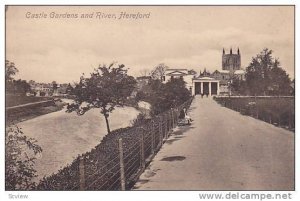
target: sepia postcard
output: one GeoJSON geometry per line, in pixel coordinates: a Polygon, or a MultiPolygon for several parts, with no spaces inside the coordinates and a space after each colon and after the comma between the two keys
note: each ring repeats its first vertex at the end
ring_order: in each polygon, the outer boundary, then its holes
{"type": "MultiPolygon", "coordinates": [[[[5,5],[5,190],[11,192],[8,199],[23,199],[21,191],[174,191],[295,191],[295,5],[169,5],[159,6],[143,5],[5,5]]],[[[199,193],[199,199],[255,199],[252,194],[211,194],[199,193]]],[[[259,199],[291,199],[291,192],[259,195],[259,199]]]]}

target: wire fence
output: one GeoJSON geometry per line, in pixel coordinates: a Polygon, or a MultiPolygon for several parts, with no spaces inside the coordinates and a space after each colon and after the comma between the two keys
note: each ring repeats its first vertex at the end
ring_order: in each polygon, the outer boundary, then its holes
{"type": "Polygon", "coordinates": [[[177,126],[177,123],[180,113],[184,108],[188,108],[192,102],[192,98],[179,106],[154,117],[147,123],[129,129],[121,130],[111,135],[107,135],[106,139],[103,139],[102,143],[90,152],[84,154],[75,159],[72,164],[64,168],[57,173],[41,181],[37,187],[37,190],[124,190],[132,188],[134,184],[140,175],[145,169],[147,165],[160,149],[164,142],[169,136],[173,128],[177,126]]]}

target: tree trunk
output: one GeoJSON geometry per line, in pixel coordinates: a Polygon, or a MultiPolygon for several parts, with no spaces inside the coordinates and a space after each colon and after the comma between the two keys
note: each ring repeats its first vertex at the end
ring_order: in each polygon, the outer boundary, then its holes
{"type": "Polygon", "coordinates": [[[109,123],[107,115],[104,115],[106,123],[108,135],[110,132],[110,130],[109,123]]]}

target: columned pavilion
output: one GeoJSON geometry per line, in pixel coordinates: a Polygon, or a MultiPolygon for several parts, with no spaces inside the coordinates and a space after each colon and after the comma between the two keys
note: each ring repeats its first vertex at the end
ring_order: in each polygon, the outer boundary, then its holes
{"type": "Polygon", "coordinates": [[[207,77],[199,77],[197,78],[193,78],[193,86],[192,95],[202,94],[206,95],[207,94],[210,96],[215,95],[219,95],[219,80],[213,79],[215,78],[207,77]]]}

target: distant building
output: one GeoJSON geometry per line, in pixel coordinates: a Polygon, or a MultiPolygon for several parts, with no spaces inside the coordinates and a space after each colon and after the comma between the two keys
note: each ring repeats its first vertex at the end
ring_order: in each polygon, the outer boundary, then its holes
{"type": "Polygon", "coordinates": [[[163,79],[163,83],[165,83],[172,79],[184,79],[182,80],[186,82],[186,87],[192,92],[193,87],[193,83],[192,79],[196,76],[197,73],[193,70],[190,70],[183,68],[178,69],[174,68],[167,68],[164,75],[162,79],[163,79]]]}
{"type": "Polygon", "coordinates": [[[226,54],[224,49],[223,47],[222,62],[222,70],[230,70],[228,71],[232,72],[236,70],[240,70],[241,68],[241,57],[239,48],[238,47],[237,54],[233,54],[232,52],[232,48],[230,48],[230,53],[228,54],[226,54]]]}
{"type": "Polygon", "coordinates": [[[53,84],[54,83],[39,83],[32,80],[31,80],[28,82],[31,87],[31,89],[35,96],[58,96],[64,94],[66,94],[67,90],[68,84],[58,84],[56,85],[56,89],[54,89],[53,84]]]}
{"type": "Polygon", "coordinates": [[[210,73],[204,69],[204,71],[200,72],[199,76],[193,79],[194,84],[193,85],[193,95],[200,94],[217,95],[221,94],[223,95],[230,94],[231,92],[229,87],[233,80],[234,79],[245,80],[245,71],[241,67],[241,55],[238,47],[237,54],[233,54],[231,48],[229,54],[226,54],[223,47],[222,62],[222,70],[216,70],[212,73],[210,73]]]}
{"type": "Polygon", "coordinates": [[[222,62],[222,70],[216,70],[211,73],[205,69],[197,75],[197,73],[193,70],[189,70],[185,68],[168,68],[166,69],[162,78],[163,83],[165,83],[171,79],[182,79],[187,83],[187,88],[191,91],[192,95],[202,94],[213,95],[221,95],[219,94],[225,95],[231,93],[229,87],[233,80],[233,79],[237,79],[244,80],[245,78],[245,71],[241,67],[241,58],[240,49],[237,50],[237,54],[233,54],[231,48],[229,54],[226,54],[223,47],[222,62]]]}

